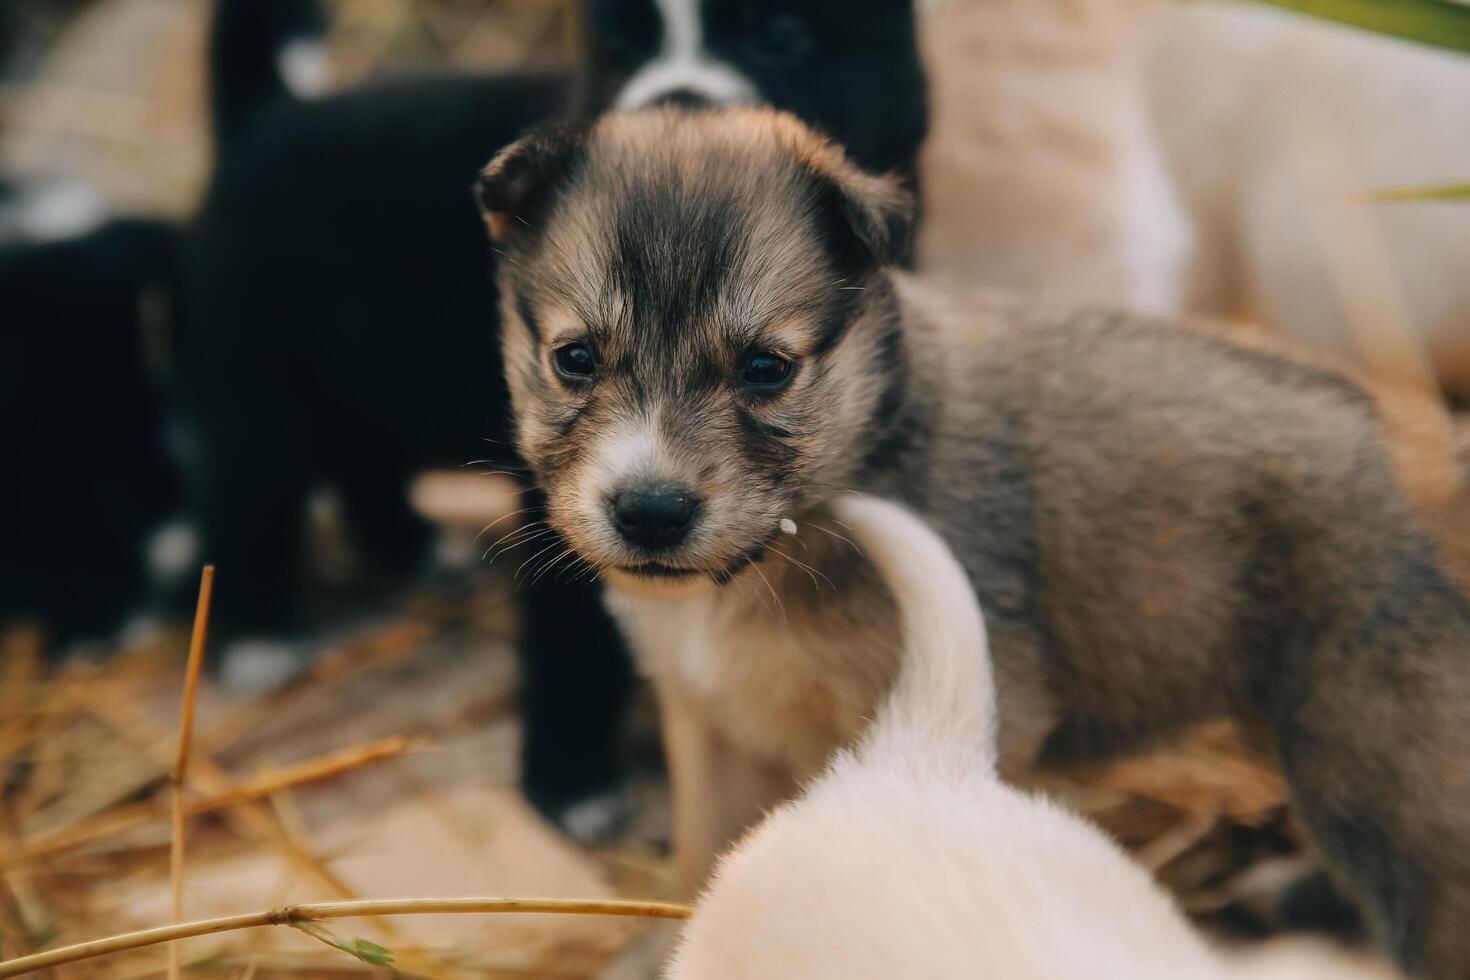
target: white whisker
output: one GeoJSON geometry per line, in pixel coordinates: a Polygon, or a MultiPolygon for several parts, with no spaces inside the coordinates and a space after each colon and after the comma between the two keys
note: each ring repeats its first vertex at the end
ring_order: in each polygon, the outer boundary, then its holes
{"type": "Polygon", "coordinates": [[[784,604],[772,586],[768,579],[756,564],[752,564],[751,567],[760,577],[765,584],[767,589],[780,610],[783,622],[790,623],[784,608],[784,604]]]}
{"type": "Polygon", "coordinates": [[[554,534],[554,530],[548,527],[539,529],[534,533],[508,542],[497,549],[492,545],[491,549],[487,549],[483,561],[488,555],[488,563],[492,565],[503,555],[522,546],[545,538],[554,534]],[[493,556],[490,551],[494,551],[493,556]]]}
{"type": "Polygon", "coordinates": [[[558,546],[559,540],[547,545],[524,561],[517,569],[514,578],[519,581],[523,570],[532,562],[542,555],[558,546]]]}
{"type": "Polygon", "coordinates": [[[539,508],[532,506],[515,511],[505,515],[486,525],[476,536],[471,546],[477,545],[479,540],[484,534],[503,521],[520,515],[539,508]]]}
{"type": "Polygon", "coordinates": [[[849,538],[820,525],[820,524],[813,523],[810,525],[832,537],[845,543],[856,551],[860,557],[863,554],[861,548],[849,538]]]}
{"type": "MultiPolygon", "coordinates": [[[[487,555],[501,544],[518,535],[528,533],[537,529],[548,527],[545,521],[537,521],[517,526],[502,535],[489,545],[486,551],[487,555]]],[[[477,535],[476,543],[478,543],[479,535],[477,535]]]]}
{"type": "Polygon", "coordinates": [[[812,580],[814,586],[819,592],[820,588],[817,579],[819,575],[835,592],[835,585],[830,578],[819,570],[780,550],[772,547],[771,550],[807,573],[808,577],[812,580]]]}
{"type": "Polygon", "coordinates": [[[574,554],[573,550],[569,547],[564,547],[561,553],[555,556],[548,562],[543,565],[533,576],[530,584],[534,586],[553,568],[564,559],[574,554]]]}

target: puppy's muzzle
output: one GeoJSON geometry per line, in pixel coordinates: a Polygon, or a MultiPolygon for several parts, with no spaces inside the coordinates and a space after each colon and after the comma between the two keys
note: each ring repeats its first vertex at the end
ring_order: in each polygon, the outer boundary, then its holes
{"type": "Polygon", "coordinates": [[[700,501],[692,491],[680,486],[643,486],[620,489],[611,497],[610,506],[613,525],[627,542],[642,549],[657,551],[672,548],[683,542],[692,526],[700,501]]]}

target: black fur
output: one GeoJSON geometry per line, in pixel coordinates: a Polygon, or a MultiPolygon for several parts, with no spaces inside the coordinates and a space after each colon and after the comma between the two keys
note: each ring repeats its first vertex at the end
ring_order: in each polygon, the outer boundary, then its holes
{"type": "Polygon", "coordinates": [[[208,61],[210,65],[210,117],[217,156],[222,158],[267,105],[291,95],[279,71],[278,57],[283,47],[290,42],[320,39],[327,29],[324,13],[316,0],[219,0],[209,39],[208,61]]]}
{"type": "Polygon", "coordinates": [[[0,246],[0,431],[6,432],[6,475],[0,490],[0,617],[36,617],[47,629],[55,645],[107,636],[148,597],[149,579],[143,552],[148,533],[178,505],[179,488],[164,446],[164,407],[156,382],[159,365],[148,365],[150,340],[164,347],[167,338],[145,336],[144,298],[151,289],[166,297],[176,284],[178,231],[166,222],[121,218],[78,238],[48,243],[23,243],[0,246]]]}
{"type": "Polygon", "coordinates": [[[427,532],[408,508],[404,490],[413,473],[432,465],[457,466],[481,457],[514,467],[503,436],[506,402],[497,349],[495,292],[488,275],[492,254],[467,190],[486,155],[533,121],[558,110],[566,90],[559,77],[422,78],[308,103],[282,102],[267,111],[220,167],[189,240],[191,330],[183,350],[191,413],[202,434],[201,512],[208,554],[231,579],[220,591],[215,615],[224,635],[295,628],[300,523],[305,493],[319,482],[336,482],[342,491],[358,548],[384,571],[399,575],[415,567],[423,555],[427,532]]]}

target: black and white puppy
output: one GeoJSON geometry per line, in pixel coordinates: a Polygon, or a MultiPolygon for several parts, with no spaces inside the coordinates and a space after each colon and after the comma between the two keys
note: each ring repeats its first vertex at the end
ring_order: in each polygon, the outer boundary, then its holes
{"type": "MultiPolygon", "coordinates": [[[[224,0],[217,22],[212,59],[223,156],[190,241],[189,403],[200,452],[196,499],[208,557],[222,568],[214,618],[246,665],[298,660],[302,504],[313,486],[330,482],[339,490],[357,551],[380,569],[402,576],[425,554],[426,530],[406,504],[405,484],[420,469],[477,460],[506,471],[521,466],[506,435],[508,404],[500,365],[492,259],[467,189],[484,160],[534,122],[654,101],[768,101],[792,110],[843,139],[867,166],[911,175],[925,121],[925,97],[910,2],[875,4],[860,17],[837,3],[678,3],[662,0],[588,0],[585,70],[573,75],[453,75],[385,80],[312,102],[289,98],[269,79],[289,43],[301,50],[302,0],[224,0]],[[245,17],[274,18],[278,33],[240,28],[245,17]],[[237,39],[254,51],[235,56],[237,39]]],[[[526,619],[523,645],[524,785],[542,811],[587,837],[606,830],[618,780],[617,731],[631,676],[626,654],[591,585],[531,574],[521,592],[526,619]]],[[[559,553],[552,540],[540,537],[524,555],[559,553]]]]}
{"type": "Polygon", "coordinates": [[[919,55],[913,4],[907,0],[872,0],[859,4],[827,0],[588,0],[587,87],[582,91],[584,116],[669,102],[688,105],[762,103],[785,109],[819,130],[839,139],[853,158],[872,171],[894,171],[907,178],[916,171],[916,156],[927,129],[926,86],[919,55]]]}

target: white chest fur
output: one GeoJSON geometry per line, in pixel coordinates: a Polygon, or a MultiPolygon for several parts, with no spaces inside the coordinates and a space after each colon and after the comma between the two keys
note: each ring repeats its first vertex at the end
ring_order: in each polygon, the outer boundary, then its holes
{"type": "Polygon", "coordinates": [[[847,743],[859,731],[889,681],[891,658],[872,654],[890,645],[854,635],[838,615],[826,618],[803,604],[777,606],[758,578],[675,598],[649,598],[609,589],[606,603],[630,642],[640,669],[660,686],[696,703],[709,724],[745,751],[800,778],[817,771],[835,746],[847,743]]]}

